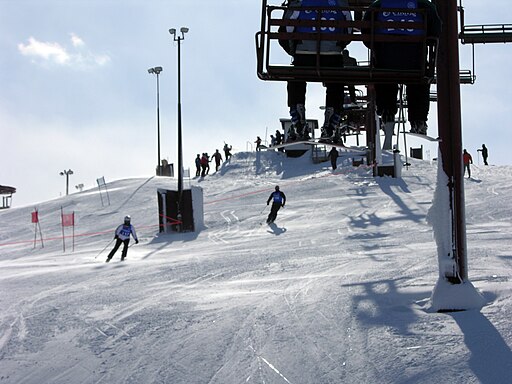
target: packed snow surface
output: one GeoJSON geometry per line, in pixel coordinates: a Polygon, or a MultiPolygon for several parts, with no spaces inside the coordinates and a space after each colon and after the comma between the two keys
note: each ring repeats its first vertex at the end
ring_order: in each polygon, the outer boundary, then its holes
{"type": "MultiPolygon", "coordinates": [[[[314,164],[307,155],[294,159],[272,152],[238,153],[217,172],[202,179],[185,180],[185,186],[200,185],[204,195],[204,226],[193,233],[158,233],[157,188],[176,189],[176,179],[161,177],[135,178],[108,182],[110,205],[102,206],[99,191],[92,189],[37,205],[42,233],[31,223],[32,206],[0,211],[0,383],[27,384],[56,383],[274,383],[278,384],[369,383],[474,383],[495,384],[512,383],[512,222],[512,167],[472,166],[472,179],[465,179],[466,222],[470,281],[486,301],[481,309],[443,313],[433,310],[431,298],[435,286],[440,284],[437,245],[427,218],[437,183],[437,164],[410,158],[411,166],[402,170],[402,178],[374,177],[370,168],[351,166],[358,154],[343,152],[335,172],[326,163],[314,164]],[[129,213],[141,242],[129,248],[127,261],[120,262],[120,249],[110,263],[104,263],[116,228],[129,213]],[[287,197],[286,206],[279,211],[275,224],[266,225],[267,198],[278,184],[287,197]],[[65,253],[63,247],[60,220],[61,206],[64,213],[76,212],[74,247],[71,228],[65,228],[65,253]]],[[[449,286],[437,291],[463,299],[465,293],[449,286]]]]}

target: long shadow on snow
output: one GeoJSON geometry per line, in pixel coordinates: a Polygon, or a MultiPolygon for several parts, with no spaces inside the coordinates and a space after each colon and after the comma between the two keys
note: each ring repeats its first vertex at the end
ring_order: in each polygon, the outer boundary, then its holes
{"type": "Polygon", "coordinates": [[[502,383],[503,378],[508,377],[512,371],[512,351],[498,331],[485,315],[477,311],[467,311],[465,312],[456,312],[450,314],[456,322],[464,335],[464,341],[471,354],[469,365],[481,384],[491,384],[502,383]]]}
{"type": "MultiPolygon", "coordinates": [[[[402,179],[376,178],[376,182],[384,193],[390,197],[397,207],[397,215],[383,219],[373,212],[360,214],[359,216],[348,216],[351,226],[356,228],[365,229],[372,227],[380,227],[384,225],[388,222],[405,220],[412,221],[419,223],[425,219],[426,215],[423,213],[417,213],[413,211],[393,189],[393,187],[400,188],[405,194],[410,192],[406,184],[402,179]]],[[[365,188],[359,187],[356,191],[357,196],[365,197],[369,195],[365,188]]]]}
{"type": "Polygon", "coordinates": [[[157,253],[174,242],[177,241],[187,242],[196,240],[198,236],[198,231],[194,232],[174,233],[168,234],[170,233],[159,233],[148,243],[153,245],[158,243],[158,248],[154,249],[143,257],[143,259],[146,259],[157,253]]]}
{"type": "Polygon", "coordinates": [[[269,226],[271,230],[267,230],[267,232],[275,235],[278,236],[286,232],[287,231],[286,228],[282,227],[278,227],[275,223],[270,223],[269,226]]]}
{"type": "Polygon", "coordinates": [[[397,282],[401,280],[409,280],[405,277],[391,280],[381,280],[350,284],[342,284],[342,287],[360,287],[363,291],[361,294],[352,296],[353,306],[358,320],[365,324],[365,326],[389,326],[396,330],[398,334],[405,335],[410,334],[409,327],[416,322],[418,318],[410,306],[416,302],[430,296],[431,292],[415,292],[411,294],[399,292],[397,288],[397,282]],[[368,310],[368,302],[375,304],[375,310],[368,310]]]}
{"type": "Polygon", "coordinates": [[[263,174],[269,172],[275,173],[277,175],[281,175],[283,179],[301,176],[310,175],[313,170],[318,170],[318,165],[313,165],[310,158],[312,153],[308,150],[305,154],[297,158],[291,157],[287,157],[285,153],[270,151],[242,152],[236,154],[236,161],[225,162],[220,169],[221,176],[233,170],[246,167],[252,163],[256,175],[263,174]],[[238,163],[245,163],[242,165],[238,163]]]}
{"type": "Polygon", "coordinates": [[[420,222],[424,220],[426,216],[425,214],[420,214],[416,213],[408,206],[404,202],[400,195],[395,192],[392,187],[400,188],[403,193],[411,193],[407,185],[403,179],[380,178],[376,178],[377,183],[383,192],[391,198],[399,209],[398,212],[403,215],[400,217],[393,218],[390,220],[398,220],[406,218],[407,219],[416,222],[420,222]]]}

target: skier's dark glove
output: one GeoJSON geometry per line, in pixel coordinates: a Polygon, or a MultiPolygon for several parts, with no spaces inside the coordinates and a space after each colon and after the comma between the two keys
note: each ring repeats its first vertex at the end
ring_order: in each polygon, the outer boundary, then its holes
{"type": "Polygon", "coordinates": [[[116,234],[114,238],[116,240],[119,238],[116,234]]]}
{"type": "Polygon", "coordinates": [[[269,205],[269,202],[267,202],[267,205],[269,205]]]}
{"type": "Polygon", "coordinates": [[[283,209],[285,205],[286,204],[282,204],[283,209]]]}
{"type": "Polygon", "coordinates": [[[135,241],[135,244],[138,244],[139,242],[137,238],[135,241]]]}

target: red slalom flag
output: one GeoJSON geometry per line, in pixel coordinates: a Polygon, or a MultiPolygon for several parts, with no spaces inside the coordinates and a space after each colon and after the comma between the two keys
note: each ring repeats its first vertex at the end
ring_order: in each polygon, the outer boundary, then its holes
{"type": "Polygon", "coordinates": [[[34,211],[36,212],[32,212],[32,223],[37,223],[39,222],[38,215],[38,211],[34,211]]]}
{"type": "Polygon", "coordinates": [[[70,214],[62,214],[62,225],[63,227],[74,226],[74,212],[70,214]]]}

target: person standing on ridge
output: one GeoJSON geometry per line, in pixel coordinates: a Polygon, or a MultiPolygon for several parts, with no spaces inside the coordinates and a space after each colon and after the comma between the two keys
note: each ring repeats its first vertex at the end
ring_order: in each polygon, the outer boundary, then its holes
{"type": "Polygon", "coordinates": [[[115,237],[116,243],[114,247],[109,254],[106,260],[107,264],[110,261],[122,243],[123,244],[123,248],[121,257],[121,261],[124,261],[127,255],[128,247],[130,240],[130,234],[134,239],[136,245],[139,242],[136,233],[135,228],[131,224],[131,219],[128,214],[124,219],[124,223],[118,226],[115,232],[115,237]]]}
{"type": "Polygon", "coordinates": [[[254,142],[256,145],[256,151],[260,151],[261,149],[261,145],[262,141],[260,137],[258,135],[257,138],[255,142],[254,142]]]}
{"type": "Polygon", "coordinates": [[[214,154],[213,154],[211,158],[215,160],[216,170],[215,168],[216,172],[217,172],[220,166],[222,159],[223,161],[221,154],[220,154],[218,149],[217,148],[214,154]]]}
{"type": "Polygon", "coordinates": [[[278,130],[277,129],[275,135],[276,145],[281,145],[282,143],[282,135],[280,131],[278,130]]]}
{"type": "Polygon", "coordinates": [[[206,153],[203,153],[201,159],[200,158],[201,172],[201,177],[205,177],[206,173],[207,175],[208,162],[209,164],[208,158],[206,153]]]}
{"type": "Polygon", "coordinates": [[[488,164],[487,160],[488,156],[488,150],[484,143],[483,145],[482,143],[482,148],[477,150],[477,151],[482,153],[482,156],[484,164],[485,165],[487,166],[488,164]]]}
{"type": "Polygon", "coordinates": [[[471,175],[470,164],[473,164],[472,156],[468,153],[466,149],[464,149],[463,151],[463,155],[464,173],[465,176],[466,170],[468,171],[468,178],[471,178],[471,175]]]}
{"type": "Polygon", "coordinates": [[[223,152],[224,150],[225,156],[225,161],[228,161],[230,159],[231,155],[232,146],[230,146],[226,143],[224,143],[223,152]]]}
{"type": "Polygon", "coordinates": [[[267,205],[269,205],[270,201],[273,201],[271,208],[271,210],[266,221],[268,225],[269,224],[274,222],[277,216],[277,213],[281,207],[284,207],[286,202],[286,198],[285,194],[281,191],[280,190],[279,186],[275,186],[275,191],[271,193],[267,201],[267,205]]]}
{"type": "Polygon", "coordinates": [[[201,170],[201,159],[199,154],[197,154],[197,156],[195,160],[196,172],[196,177],[200,176],[201,170]]]}
{"type": "Polygon", "coordinates": [[[335,170],[337,169],[337,158],[340,156],[336,147],[332,147],[332,148],[328,155],[331,162],[331,165],[334,171],[335,170]]]}

